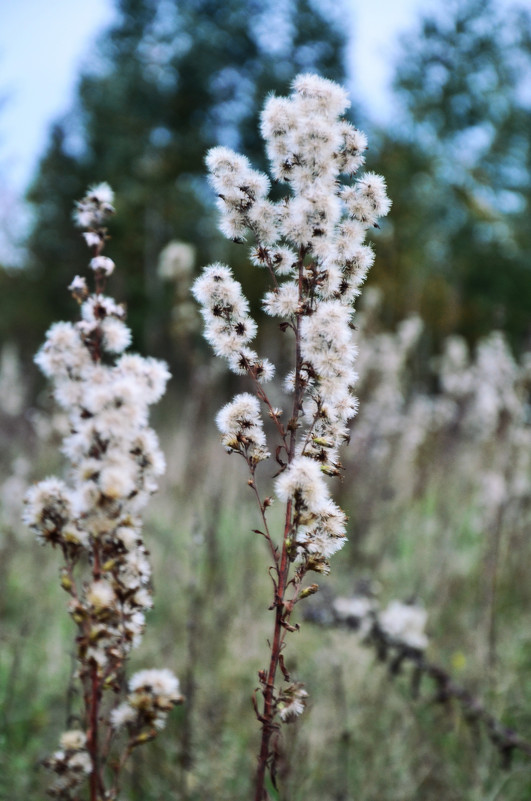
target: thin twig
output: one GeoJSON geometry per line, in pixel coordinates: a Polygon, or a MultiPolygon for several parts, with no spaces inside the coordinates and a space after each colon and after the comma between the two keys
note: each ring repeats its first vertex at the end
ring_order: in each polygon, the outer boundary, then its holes
{"type": "MultiPolygon", "coordinates": [[[[388,635],[381,626],[376,613],[372,612],[364,621],[369,621],[369,626],[361,641],[365,646],[375,648],[378,659],[388,664],[390,675],[394,677],[401,672],[405,663],[412,664],[411,685],[413,696],[418,697],[423,676],[427,676],[435,682],[436,692],[431,701],[448,705],[452,700],[458,703],[467,722],[481,726],[485,733],[502,756],[502,767],[509,767],[513,752],[517,750],[531,758],[531,743],[490,713],[480,699],[456,681],[444,667],[427,659],[421,650],[409,646],[404,642],[388,635]]],[[[313,622],[356,630],[360,628],[360,618],[341,618],[330,606],[323,617],[322,610],[307,610],[306,619],[313,622]]]]}

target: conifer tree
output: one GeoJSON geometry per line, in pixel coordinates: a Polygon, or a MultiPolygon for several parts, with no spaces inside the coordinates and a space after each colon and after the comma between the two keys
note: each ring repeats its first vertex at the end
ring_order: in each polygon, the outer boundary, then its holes
{"type": "Polygon", "coordinates": [[[524,87],[531,70],[531,15],[528,11],[503,8],[492,0],[455,0],[422,19],[417,31],[405,39],[394,85],[403,111],[398,116],[396,129],[382,138],[381,170],[386,174],[394,201],[393,230],[387,241],[387,258],[382,258],[375,271],[377,280],[387,285],[397,303],[394,314],[399,318],[413,307],[420,310],[435,338],[457,330],[474,339],[497,326],[508,330],[515,344],[521,344],[530,331],[527,301],[531,292],[531,275],[527,265],[531,239],[528,221],[531,195],[529,131],[531,127],[531,103],[524,87]]]}
{"type": "MultiPolygon", "coordinates": [[[[79,84],[77,106],[65,123],[64,136],[55,131],[29,195],[37,214],[30,242],[31,273],[44,317],[61,315],[59,286],[67,285],[69,267],[81,247],[72,234],[67,204],[89,180],[108,180],[115,188],[120,213],[113,231],[113,250],[127,269],[127,283],[116,290],[125,294],[131,311],[130,322],[139,348],[147,344],[160,353],[165,351],[164,326],[170,304],[156,278],[157,257],[170,239],[179,239],[196,244],[200,261],[210,257],[216,237],[213,198],[205,183],[204,153],[219,140],[240,149],[259,163],[257,100],[269,91],[285,91],[294,75],[302,69],[312,69],[331,79],[343,79],[342,56],[344,37],[336,18],[309,0],[277,0],[264,6],[256,0],[163,0],[117,0],[117,21],[103,36],[79,84]],[[38,280],[44,264],[55,277],[46,285],[38,280]],[[45,220],[53,218],[53,239],[45,220]],[[120,220],[127,220],[127,231],[121,227],[120,220]]],[[[47,322],[39,322],[39,337],[47,322]]]]}

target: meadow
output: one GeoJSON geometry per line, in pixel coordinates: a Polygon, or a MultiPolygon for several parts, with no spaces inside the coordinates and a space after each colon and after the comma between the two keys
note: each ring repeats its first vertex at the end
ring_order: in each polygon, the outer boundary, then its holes
{"type": "Polygon", "coordinates": [[[531,792],[529,648],[527,621],[531,454],[531,352],[514,355],[504,334],[493,329],[470,348],[464,337],[446,336],[437,350],[426,343],[422,318],[410,313],[389,331],[381,289],[362,287],[375,255],[368,237],[391,208],[384,178],[368,170],[353,178],[364,162],[367,137],[343,117],[350,103],[342,86],[307,72],[296,77],[290,97],[267,97],[260,123],[274,183],[245,157],[222,145],[209,149],[206,161],[225,237],[240,246],[251,233],[250,270],[261,269],[271,282],[260,306],[225,263],[211,262],[194,281],[193,249],[183,241],[167,245],[149,282],[174,281],[173,345],[184,369],[163,396],[169,374],[163,361],[126,352],[132,340],[124,305],[110,297],[115,263],[105,251],[115,195],[107,182],[90,186],[73,213],[90,253],[89,280],[76,274],[68,288],[80,311],[80,320],[52,324],[34,361],[50,382],[39,385],[12,345],[4,347],[0,364],[1,507],[0,792],[7,798],[51,796],[66,801],[139,801],[143,799],[298,801],[522,800],[531,792]],[[198,340],[199,312],[190,303],[190,292],[201,307],[205,338],[234,375],[227,376],[198,340]],[[147,408],[162,399],[150,420],[147,408]],[[52,785],[41,766],[55,774],[52,785]]]}
{"type": "MultiPolygon", "coordinates": [[[[470,724],[457,703],[436,701],[436,686],[426,678],[415,700],[411,686],[412,670],[406,662],[395,677],[353,630],[331,624],[325,613],[336,599],[369,594],[385,606],[391,599],[418,600],[428,612],[428,658],[446,669],[454,680],[483,701],[490,712],[524,738],[531,727],[530,640],[526,614],[530,602],[527,486],[513,449],[524,445],[528,430],[525,357],[514,369],[513,384],[505,380],[489,435],[473,410],[473,398],[489,394],[476,362],[461,368],[460,388],[468,381],[469,393],[458,405],[447,388],[430,397],[407,385],[418,344],[412,343],[386,388],[367,372],[360,377],[360,414],[354,423],[340,499],[349,516],[349,543],[336,558],[334,574],[318,579],[322,591],[307,601],[308,618],[290,641],[287,659],[291,671],[306,684],[310,695],[306,718],[284,727],[279,798],[388,800],[523,799],[531,790],[530,757],[515,748],[508,765],[481,726],[470,724]],[[419,400],[436,404],[452,401],[454,412],[439,429],[418,426],[419,400]],[[497,464],[505,465],[505,489],[495,497],[491,475],[497,464]],[[376,405],[382,395],[394,397],[394,412],[402,418],[389,431],[390,408],[376,405]],[[416,424],[417,449],[405,459],[404,442],[416,424]],[[364,437],[364,419],[381,419],[370,443],[364,437]]],[[[168,460],[168,471],[146,515],[146,538],[154,566],[155,608],[150,612],[145,639],[132,661],[138,668],[155,656],[179,675],[186,704],[173,711],[165,734],[136,753],[124,782],[124,798],[231,799],[250,796],[259,729],[250,703],[258,672],[264,665],[271,622],[267,613],[269,586],[262,539],[251,531],[259,522],[241,461],[224,453],[213,424],[216,398],[226,390],[213,368],[201,368],[193,395],[170,391],[154,417],[168,460]]],[[[8,469],[3,476],[1,697],[2,701],[1,796],[7,798],[44,796],[48,777],[39,765],[63,729],[72,725],[80,705],[71,683],[73,625],[64,610],[64,594],[57,583],[58,559],[38,545],[18,520],[25,485],[62,468],[57,449],[64,421],[52,412],[45,390],[32,414],[13,401],[2,417],[2,445],[8,469]]],[[[371,332],[366,309],[366,348],[403,353],[404,335],[371,332]]]]}

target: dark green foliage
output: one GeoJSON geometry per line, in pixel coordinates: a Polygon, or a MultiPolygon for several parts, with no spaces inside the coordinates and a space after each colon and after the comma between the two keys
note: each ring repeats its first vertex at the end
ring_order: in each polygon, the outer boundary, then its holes
{"type": "Polygon", "coordinates": [[[74,231],[72,219],[73,204],[71,198],[80,198],[83,194],[87,178],[80,172],[76,160],[67,153],[65,146],[65,131],[59,126],[55,126],[51,133],[48,150],[40,165],[39,175],[29,194],[29,199],[38,210],[37,219],[39,230],[34,233],[30,244],[28,268],[7,274],[0,272],[0,279],[5,286],[6,293],[2,292],[2,327],[30,354],[35,348],[36,337],[41,337],[51,321],[50,313],[53,308],[63,316],[72,317],[73,302],[65,290],[75,274],[87,262],[87,250],[79,234],[74,231]]]}
{"type": "MultiPolygon", "coordinates": [[[[29,244],[32,284],[27,294],[39,297],[40,315],[28,321],[33,330],[26,334],[38,342],[50,321],[72,315],[66,288],[74,273],[84,270],[88,256],[71,224],[70,210],[74,199],[81,196],[89,182],[108,181],[116,192],[117,218],[111,227],[112,240],[107,251],[120,267],[112,281],[112,294],[126,299],[137,346],[172,358],[166,339],[171,297],[156,277],[157,258],[162,248],[173,238],[196,244],[200,263],[222,256],[228,247],[217,234],[212,192],[206,186],[204,160],[207,148],[222,143],[244,151],[256,163],[263,163],[263,148],[258,133],[258,114],[265,97],[272,89],[285,94],[293,77],[302,70],[313,70],[342,81],[343,36],[333,19],[308,0],[282,0],[264,5],[255,0],[183,0],[119,0],[117,22],[101,39],[88,72],[80,79],[77,107],[68,122],[66,136],[56,129],[29,195],[37,216],[29,244]]],[[[247,255],[246,248],[234,248],[236,266],[247,255]]]]}
{"type": "Polygon", "coordinates": [[[385,260],[380,242],[376,277],[390,290],[394,316],[399,318],[412,307],[420,310],[436,339],[456,329],[473,339],[497,326],[507,329],[516,345],[529,336],[529,302],[531,291],[529,206],[531,195],[530,162],[531,98],[525,88],[531,73],[531,14],[506,8],[491,0],[458,0],[441,6],[438,14],[424,19],[416,33],[406,39],[394,86],[402,106],[396,130],[389,130],[382,139],[378,170],[386,176],[394,203],[385,260]]]}
{"type": "MultiPolygon", "coordinates": [[[[247,247],[228,243],[217,234],[213,195],[205,181],[204,154],[212,144],[226,144],[247,154],[256,166],[266,167],[258,127],[258,112],[268,91],[286,92],[295,73],[311,69],[342,82],[342,55],[345,41],[338,10],[309,0],[276,0],[264,7],[256,0],[163,0],[119,0],[116,24],[102,36],[89,69],[80,80],[77,106],[62,127],[55,129],[29,196],[36,214],[29,246],[29,268],[16,276],[0,274],[3,334],[20,334],[30,353],[51,321],[72,316],[72,303],[65,289],[74,273],[84,271],[88,255],[71,223],[71,206],[91,182],[108,181],[116,191],[118,212],[108,252],[119,266],[110,291],[127,302],[137,346],[175,361],[175,348],[167,339],[173,290],[156,278],[157,257],[168,240],[179,239],[196,244],[199,264],[225,258],[239,272],[247,262],[247,247]]],[[[377,241],[378,256],[370,280],[384,289],[386,322],[391,325],[412,310],[419,310],[427,325],[426,354],[435,351],[444,335],[457,331],[474,340],[495,326],[506,329],[517,347],[530,336],[528,306],[531,290],[529,205],[531,104],[527,87],[531,70],[531,15],[501,7],[496,0],[454,0],[423,20],[406,41],[396,75],[397,111],[395,123],[371,142],[370,167],[385,175],[394,206],[377,241]]],[[[256,304],[264,276],[257,272],[249,299],[256,304]]]]}

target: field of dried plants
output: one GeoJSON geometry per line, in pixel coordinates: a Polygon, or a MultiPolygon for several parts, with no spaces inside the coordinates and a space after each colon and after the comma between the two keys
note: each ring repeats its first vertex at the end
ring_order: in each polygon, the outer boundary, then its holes
{"type": "MultiPolygon", "coordinates": [[[[349,516],[349,543],[337,557],[334,576],[319,578],[321,591],[307,602],[289,669],[311,690],[305,719],[286,727],[279,764],[283,799],[393,800],[523,799],[531,789],[530,757],[524,742],[531,726],[530,641],[527,617],[531,596],[529,581],[529,357],[515,361],[499,333],[486,338],[472,355],[457,338],[448,342],[428,391],[417,386],[415,368],[423,339],[419,319],[405,320],[394,333],[384,332],[378,321],[378,294],[370,292],[358,318],[360,412],[354,423],[339,497],[349,516]],[[427,614],[425,659],[439,667],[515,737],[501,742],[495,731],[426,673],[416,689],[414,661],[385,659],[363,625],[356,632],[351,625],[362,598],[383,609],[395,600],[423,607],[427,614]]],[[[224,453],[213,425],[214,398],[226,391],[214,369],[197,370],[193,395],[170,391],[154,418],[168,461],[167,474],[147,513],[145,538],[153,559],[155,603],[143,645],[132,661],[140,666],[154,655],[179,675],[186,702],[173,713],[163,738],[138,751],[125,777],[124,798],[231,799],[249,796],[259,731],[250,703],[270,635],[267,614],[269,579],[264,569],[264,541],[251,531],[259,524],[250,491],[246,499],[244,464],[224,453]]],[[[52,414],[45,390],[34,408],[27,410],[23,372],[14,352],[5,349],[2,360],[2,450],[5,455],[2,487],[0,692],[2,703],[1,795],[6,798],[41,796],[48,778],[38,764],[53,747],[59,732],[74,723],[80,703],[71,685],[73,625],[64,612],[64,594],[57,584],[58,561],[38,545],[20,522],[23,494],[32,481],[61,469],[58,447],[65,423],[60,414],[52,414]]],[[[273,470],[265,464],[263,482],[273,470]]]]}

